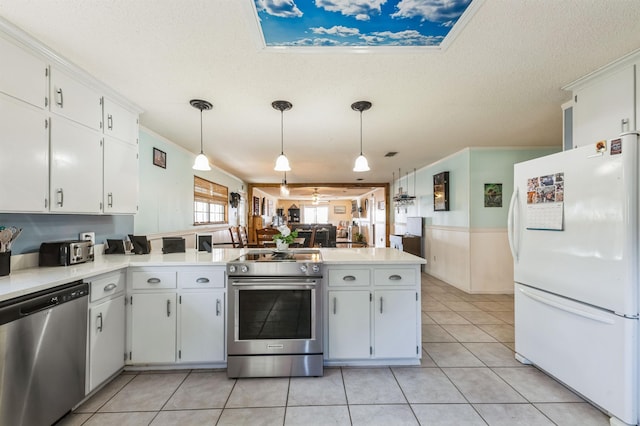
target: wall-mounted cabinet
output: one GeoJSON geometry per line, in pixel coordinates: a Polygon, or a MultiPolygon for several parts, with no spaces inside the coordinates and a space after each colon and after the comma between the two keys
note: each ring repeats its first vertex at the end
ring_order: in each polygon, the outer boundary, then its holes
{"type": "Polygon", "coordinates": [[[100,213],[102,206],[102,177],[100,171],[102,167],[102,136],[99,132],[65,119],[51,116],[50,135],[51,156],[50,165],[50,211],[61,213],[100,213]]]}
{"type": "Polygon", "coordinates": [[[137,213],[138,180],[138,110],[116,93],[71,64],[62,61],[45,46],[26,36],[5,22],[0,22],[0,57],[4,58],[0,78],[0,139],[6,142],[0,161],[0,180],[3,184],[0,190],[0,212],[12,212],[115,214],[137,213]]]}
{"type": "Polygon", "coordinates": [[[621,133],[632,131],[637,129],[640,100],[639,89],[636,82],[639,78],[640,52],[636,52],[612,63],[591,74],[580,79],[563,88],[573,92],[572,123],[573,147],[595,144],[599,140],[615,138],[621,133]]]}
{"type": "Polygon", "coordinates": [[[48,70],[48,65],[44,60],[32,54],[12,43],[0,37],[0,56],[2,59],[2,70],[0,73],[0,91],[8,95],[40,108],[46,108],[47,104],[48,70]]]}
{"type": "Polygon", "coordinates": [[[48,208],[48,171],[49,149],[48,126],[47,117],[43,110],[11,97],[0,93],[0,138],[2,142],[2,153],[0,157],[0,207],[1,211],[20,212],[46,212],[48,208]]]}

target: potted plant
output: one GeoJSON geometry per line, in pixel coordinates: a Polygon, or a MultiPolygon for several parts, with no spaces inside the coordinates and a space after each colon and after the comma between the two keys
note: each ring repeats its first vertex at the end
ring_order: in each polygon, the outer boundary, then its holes
{"type": "Polygon", "coordinates": [[[289,244],[293,243],[295,239],[298,235],[298,230],[291,231],[289,227],[285,225],[282,225],[277,228],[279,233],[273,236],[273,240],[275,241],[277,250],[285,250],[289,248],[289,244]]]}

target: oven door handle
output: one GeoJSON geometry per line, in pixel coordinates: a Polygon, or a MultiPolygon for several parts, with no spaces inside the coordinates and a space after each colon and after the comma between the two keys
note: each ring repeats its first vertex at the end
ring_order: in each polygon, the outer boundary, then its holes
{"type": "Polygon", "coordinates": [[[314,289],[317,285],[317,280],[294,280],[272,279],[253,279],[251,280],[232,280],[230,284],[234,287],[254,287],[263,289],[282,288],[288,288],[292,287],[308,289],[314,289]]]}

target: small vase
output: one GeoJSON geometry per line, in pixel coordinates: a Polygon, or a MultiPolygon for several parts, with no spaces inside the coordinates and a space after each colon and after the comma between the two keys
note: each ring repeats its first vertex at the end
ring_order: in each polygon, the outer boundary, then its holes
{"type": "Polygon", "coordinates": [[[281,240],[276,240],[276,249],[279,251],[283,251],[288,249],[289,245],[289,244],[281,240]]]}

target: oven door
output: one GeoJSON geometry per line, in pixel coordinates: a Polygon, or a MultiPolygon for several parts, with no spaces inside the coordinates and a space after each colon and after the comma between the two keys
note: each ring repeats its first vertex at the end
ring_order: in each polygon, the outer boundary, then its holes
{"type": "Polygon", "coordinates": [[[228,355],[274,355],[297,354],[322,354],[322,328],[320,319],[321,299],[318,292],[320,280],[311,278],[233,278],[229,279],[229,292],[228,351],[228,355]]]}

